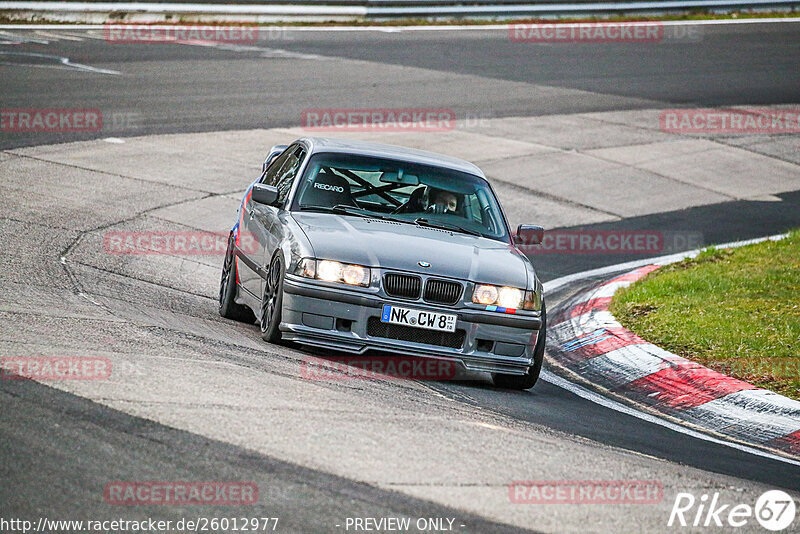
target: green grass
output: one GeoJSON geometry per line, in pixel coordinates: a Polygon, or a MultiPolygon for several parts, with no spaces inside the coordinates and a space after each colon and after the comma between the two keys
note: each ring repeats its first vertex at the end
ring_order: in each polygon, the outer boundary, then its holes
{"type": "Polygon", "coordinates": [[[648,341],[679,355],[748,382],[800,400],[800,230],[794,230],[785,240],[771,241],[734,249],[721,250],[707,249],[695,258],[663,267],[636,283],[619,291],[613,298],[610,310],[623,325],[648,341]]]}

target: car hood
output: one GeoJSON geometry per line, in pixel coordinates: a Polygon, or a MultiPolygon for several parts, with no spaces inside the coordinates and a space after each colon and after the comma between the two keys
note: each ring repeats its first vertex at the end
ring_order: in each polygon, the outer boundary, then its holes
{"type": "Polygon", "coordinates": [[[293,216],[307,236],[317,258],[328,259],[374,267],[410,271],[464,280],[525,288],[528,283],[528,262],[516,248],[506,243],[471,235],[382,220],[323,213],[295,212],[293,216]],[[422,268],[418,262],[426,262],[432,265],[428,268],[422,268]]]}

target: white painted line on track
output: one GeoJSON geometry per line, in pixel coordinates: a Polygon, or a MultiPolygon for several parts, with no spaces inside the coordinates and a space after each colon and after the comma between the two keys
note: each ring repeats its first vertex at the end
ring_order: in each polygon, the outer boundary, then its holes
{"type": "Polygon", "coordinates": [[[718,444],[751,454],[762,457],[783,462],[791,465],[800,466],[800,461],[795,460],[777,455],[738,443],[719,439],[690,428],[632,408],[626,405],[589,390],[579,385],[573,383],[545,369],[541,369],[540,378],[551,384],[566,390],[584,399],[602,406],[619,412],[669,429],[691,437],[718,444]]]}
{"type": "Polygon", "coordinates": [[[180,40],[173,43],[176,44],[194,46],[209,47],[224,51],[241,52],[253,52],[260,53],[261,58],[282,59],[324,60],[329,59],[319,55],[294,52],[282,49],[274,48],[270,48],[248,45],[241,45],[216,41],[196,40],[180,40]]]}
{"type": "MultiPolygon", "coordinates": [[[[101,33],[99,34],[95,31],[98,29],[86,29],[92,31],[87,31],[78,35],[72,33],[66,34],[76,37],[83,37],[89,39],[104,41],[107,41],[107,38],[101,33]]],[[[58,26],[58,29],[64,31],[69,29],[58,26]]],[[[79,30],[83,28],[78,28],[79,30]]]]}
{"type": "Polygon", "coordinates": [[[13,34],[5,31],[0,31],[0,39],[11,39],[7,42],[0,42],[0,44],[23,44],[27,43],[40,44],[46,45],[50,43],[48,40],[32,38],[30,37],[13,34]]]}
{"type": "Polygon", "coordinates": [[[121,75],[119,71],[98,68],[87,65],[76,63],[72,63],[68,57],[64,57],[46,54],[27,52],[12,52],[0,51],[0,55],[30,57],[51,60],[56,63],[52,65],[46,64],[22,63],[2,62],[3,65],[26,67],[45,68],[66,69],[113,75],[121,75]]]}
{"type": "Polygon", "coordinates": [[[80,37],[68,35],[69,34],[57,34],[42,30],[38,30],[34,32],[38,35],[49,38],[59,40],[64,40],[71,41],[82,42],[86,39],[80,37]]]}

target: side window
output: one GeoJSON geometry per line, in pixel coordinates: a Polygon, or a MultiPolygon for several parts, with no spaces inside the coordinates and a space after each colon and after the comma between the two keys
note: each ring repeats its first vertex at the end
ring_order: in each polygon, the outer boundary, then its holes
{"type": "Polygon", "coordinates": [[[260,182],[263,184],[277,186],[279,171],[288,158],[291,156],[295,149],[295,147],[289,147],[272,162],[266,172],[262,176],[260,182]]]}
{"type": "MultiPolygon", "coordinates": [[[[282,163],[277,161],[275,167],[280,163],[280,167],[277,171],[275,185],[279,191],[279,195],[278,199],[281,204],[285,203],[287,197],[298,174],[298,171],[305,155],[304,149],[298,146],[289,150],[286,158],[282,163]]],[[[271,165],[270,171],[273,169],[271,165]]]]}
{"type": "Polygon", "coordinates": [[[297,176],[297,172],[305,156],[305,151],[301,146],[293,145],[288,148],[272,162],[267,170],[260,179],[260,183],[271,185],[276,187],[279,191],[279,195],[278,199],[280,203],[284,203],[288,195],[297,176]]]}

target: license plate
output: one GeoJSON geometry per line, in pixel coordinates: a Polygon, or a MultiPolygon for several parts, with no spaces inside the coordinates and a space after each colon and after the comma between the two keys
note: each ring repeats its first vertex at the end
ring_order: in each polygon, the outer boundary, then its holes
{"type": "Polygon", "coordinates": [[[404,308],[386,304],[382,310],[381,321],[385,323],[398,324],[414,327],[441,331],[454,332],[456,327],[456,322],[457,316],[452,314],[445,314],[429,311],[404,308]]]}

